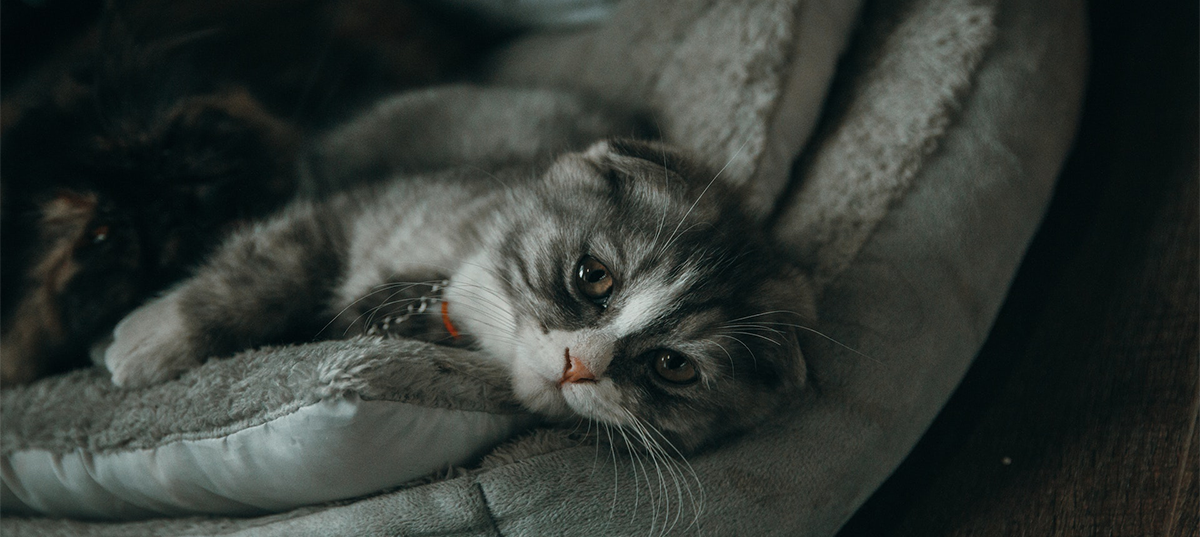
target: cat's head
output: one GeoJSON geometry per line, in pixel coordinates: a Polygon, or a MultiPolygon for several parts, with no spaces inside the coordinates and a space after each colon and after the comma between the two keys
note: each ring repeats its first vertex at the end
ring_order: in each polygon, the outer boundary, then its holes
{"type": "Polygon", "coordinates": [[[804,384],[806,370],[797,336],[798,326],[812,320],[813,296],[805,278],[774,250],[761,227],[742,210],[740,192],[679,151],[654,143],[612,139],[556,161],[538,187],[537,203],[516,216],[492,260],[481,260],[479,269],[467,269],[474,283],[501,290],[496,294],[476,290],[477,304],[464,321],[488,351],[512,359],[514,388],[527,407],[556,417],[578,416],[645,432],[654,442],[668,441],[686,452],[760,421],[804,384]]]}

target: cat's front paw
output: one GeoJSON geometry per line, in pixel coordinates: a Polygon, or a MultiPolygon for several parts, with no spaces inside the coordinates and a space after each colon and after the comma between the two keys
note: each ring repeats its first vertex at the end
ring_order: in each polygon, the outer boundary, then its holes
{"type": "Polygon", "coordinates": [[[183,372],[200,365],[202,357],[194,346],[194,338],[178,305],[178,295],[173,293],[147,303],[124,318],[114,329],[112,342],[104,352],[104,364],[111,374],[113,383],[122,387],[142,387],[162,382],[176,377],[183,372]]]}

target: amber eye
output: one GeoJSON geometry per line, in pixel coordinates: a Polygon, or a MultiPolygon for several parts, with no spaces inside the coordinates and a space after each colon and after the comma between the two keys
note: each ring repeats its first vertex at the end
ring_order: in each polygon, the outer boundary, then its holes
{"type": "Polygon", "coordinates": [[[598,260],[591,256],[584,256],[579,262],[576,273],[576,285],[582,294],[596,304],[606,306],[614,284],[612,276],[608,268],[598,260]]]}
{"type": "Polygon", "coordinates": [[[679,353],[669,350],[657,350],[650,353],[655,372],[666,381],[677,384],[689,384],[697,380],[699,375],[691,360],[679,353]]]}

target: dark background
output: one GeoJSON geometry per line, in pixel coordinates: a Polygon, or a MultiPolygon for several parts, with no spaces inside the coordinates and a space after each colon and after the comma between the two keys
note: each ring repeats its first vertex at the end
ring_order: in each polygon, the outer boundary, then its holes
{"type": "Polygon", "coordinates": [[[1198,193],[1198,1],[1092,3],[1087,7],[1092,38],[1090,75],[1080,129],[1047,215],[1026,256],[988,341],[956,393],[906,461],[840,532],[839,536],[1044,535],[1193,536],[1200,534],[1200,438],[1198,432],[1198,334],[1200,323],[1198,193]]]}

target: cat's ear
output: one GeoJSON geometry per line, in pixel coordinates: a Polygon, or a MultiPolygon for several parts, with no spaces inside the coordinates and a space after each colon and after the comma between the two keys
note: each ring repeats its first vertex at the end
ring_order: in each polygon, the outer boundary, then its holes
{"type": "Polygon", "coordinates": [[[687,177],[705,175],[707,172],[697,159],[678,148],[656,141],[615,138],[595,143],[583,152],[584,157],[595,165],[608,172],[625,177],[637,177],[654,181],[660,178],[669,183],[671,174],[687,177]]]}
{"type": "Polygon", "coordinates": [[[804,385],[808,378],[807,363],[802,350],[803,342],[816,329],[812,326],[817,322],[816,307],[816,295],[809,275],[790,263],[779,260],[782,265],[774,276],[761,282],[753,295],[759,297],[756,306],[769,313],[756,318],[756,322],[768,323],[777,331],[778,343],[772,350],[783,354],[777,362],[778,374],[784,385],[790,384],[797,387],[804,385]]]}
{"type": "Polygon", "coordinates": [[[299,142],[300,136],[293,127],[273,115],[253,96],[243,88],[236,87],[226,89],[214,94],[189,97],[180,101],[170,112],[170,120],[176,128],[186,132],[208,133],[221,139],[229,139],[241,143],[254,142],[265,145],[264,149],[289,154],[299,142]]]}
{"type": "Polygon", "coordinates": [[[688,190],[690,181],[682,179],[700,176],[706,173],[696,164],[697,160],[690,157],[680,150],[663,143],[626,139],[609,139],[594,143],[582,152],[570,153],[562,156],[552,165],[549,177],[560,186],[576,187],[582,186],[619,192],[643,191],[647,189],[672,191],[681,194],[688,190]]]}
{"type": "Polygon", "coordinates": [[[176,177],[172,187],[198,200],[202,205],[219,204],[256,205],[289,195],[295,187],[294,161],[302,139],[298,131],[266,110],[259,101],[243,89],[233,88],[214,94],[189,97],[178,102],[168,115],[159,142],[164,150],[171,151],[173,161],[186,164],[186,173],[176,177]],[[208,154],[219,154],[221,159],[207,158],[208,154]]]}

